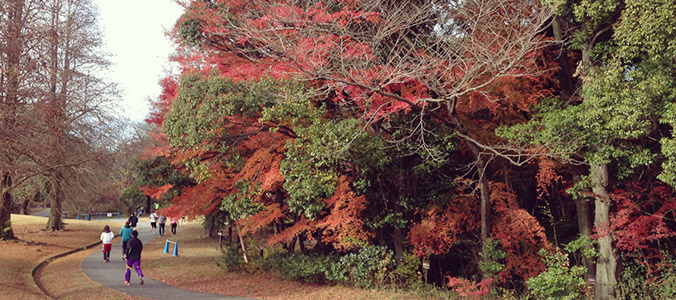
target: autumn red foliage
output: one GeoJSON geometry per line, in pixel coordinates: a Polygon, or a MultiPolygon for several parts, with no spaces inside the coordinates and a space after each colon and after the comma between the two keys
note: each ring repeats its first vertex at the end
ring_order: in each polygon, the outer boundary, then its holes
{"type": "Polygon", "coordinates": [[[309,239],[313,239],[318,230],[321,232],[321,242],[331,246],[339,251],[346,251],[356,249],[366,244],[373,235],[367,228],[361,214],[366,207],[366,200],[364,195],[358,196],[351,189],[350,184],[345,176],[341,176],[338,181],[338,185],[336,190],[332,197],[323,200],[326,204],[325,212],[316,220],[312,221],[302,215],[299,221],[279,234],[270,238],[267,244],[272,244],[280,242],[288,242],[295,237],[301,234],[305,234],[309,239]]]}
{"type": "Polygon", "coordinates": [[[625,188],[614,190],[611,196],[613,203],[616,207],[616,211],[611,218],[610,231],[616,239],[617,248],[636,258],[638,262],[650,264],[653,258],[658,258],[662,256],[658,244],[676,236],[673,225],[673,217],[676,211],[676,199],[673,188],[659,182],[654,182],[652,186],[646,186],[640,182],[635,181],[627,184],[625,188]]]}
{"type": "Polygon", "coordinates": [[[545,266],[538,253],[539,250],[550,246],[546,236],[545,231],[536,218],[525,210],[519,207],[516,194],[508,188],[505,184],[499,183],[491,183],[491,199],[493,202],[495,214],[495,222],[493,228],[493,238],[499,241],[503,251],[508,253],[506,260],[506,268],[499,275],[499,280],[503,281],[515,277],[523,279],[527,279],[537,275],[543,271],[545,266]]]}
{"type": "MultiPolygon", "coordinates": [[[[415,253],[420,257],[426,257],[430,255],[435,255],[448,253],[452,247],[458,243],[459,239],[462,234],[475,231],[479,227],[478,218],[478,198],[475,196],[462,196],[448,195],[452,198],[451,202],[443,206],[434,206],[427,210],[419,212],[421,220],[410,228],[408,239],[411,244],[414,248],[415,253]]],[[[461,195],[461,188],[458,194],[461,195]]]]}

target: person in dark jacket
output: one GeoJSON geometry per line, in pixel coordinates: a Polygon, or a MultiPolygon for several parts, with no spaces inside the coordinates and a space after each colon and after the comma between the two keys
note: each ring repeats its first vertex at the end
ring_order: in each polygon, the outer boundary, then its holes
{"type": "Polygon", "coordinates": [[[130,222],[130,226],[135,230],[138,222],[138,219],[134,213],[132,213],[129,218],[128,221],[130,222]]]}
{"type": "Polygon", "coordinates": [[[144,283],[143,278],[144,276],[141,269],[141,253],[143,249],[143,244],[138,238],[138,231],[134,230],[132,233],[132,239],[128,242],[127,257],[127,265],[125,275],[125,284],[130,286],[130,280],[131,272],[132,268],[135,269],[139,279],[140,284],[143,285],[144,283]]]}

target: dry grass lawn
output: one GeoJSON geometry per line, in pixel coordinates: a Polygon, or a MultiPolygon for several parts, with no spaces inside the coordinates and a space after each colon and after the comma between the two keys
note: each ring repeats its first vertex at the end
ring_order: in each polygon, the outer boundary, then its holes
{"type": "Polygon", "coordinates": [[[112,289],[106,288],[90,280],[80,269],[80,265],[84,258],[94,252],[100,252],[100,247],[95,247],[85,251],[81,251],[58,259],[48,264],[42,271],[40,275],[40,279],[43,283],[49,294],[58,299],[76,299],[80,300],[111,299],[146,299],[143,298],[125,294],[112,289]]]}
{"type": "MultiPolygon", "coordinates": [[[[3,281],[0,285],[0,299],[45,299],[46,297],[31,278],[31,270],[42,261],[55,255],[74,249],[80,248],[98,241],[100,233],[104,225],[111,221],[89,221],[65,220],[66,230],[57,232],[49,232],[42,230],[46,224],[47,218],[19,215],[12,215],[12,225],[15,235],[22,241],[0,241],[0,277],[3,281]]],[[[38,272],[37,276],[42,285],[49,288],[49,293],[61,299],[140,299],[142,298],[130,298],[123,294],[111,289],[104,288],[90,280],[79,268],[80,263],[85,256],[98,248],[80,252],[55,261],[47,265],[45,269],[38,272]],[[96,291],[96,296],[90,293],[96,291]]]]}
{"type": "Polygon", "coordinates": [[[189,223],[180,223],[178,234],[174,237],[170,232],[164,236],[172,240],[178,240],[178,257],[172,257],[173,245],[170,243],[169,254],[163,254],[165,239],[157,239],[150,243],[144,248],[143,257],[143,269],[147,276],[174,286],[186,289],[236,296],[266,299],[306,299],[310,300],[319,299],[421,299],[417,296],[403,293],[363,290],[337,286],[312,285],[278,278],[275,274],[252,274],[226,271],[217,266],[216,262],[221,258],[218,242],[205,237],[203,229],[197,221],[189,223]]]}

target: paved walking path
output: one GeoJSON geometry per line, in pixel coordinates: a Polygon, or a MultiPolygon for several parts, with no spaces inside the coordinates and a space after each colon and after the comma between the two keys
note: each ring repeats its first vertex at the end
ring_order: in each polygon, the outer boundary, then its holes
{"type": "MultiPolygon", "coordinates": [[[[125,293],[152,299],[160,299],[164,300],[177,299],[188,299],[192,300],[205,299],[216,299],[243,300],[248,298],[235,297],[209,293],[205,293],[181,289],[159,282],[149,278],[150,274],[145,270],[144,285],[140,285],[135,270],[131,274],[131,285],[127,287],[124,283],[124,273],[126,269],[126,265],[122,258],[121,242],[117,242],[112,246],[110,261],[109,263],[103,263],[103,256],[101,251],[96,251],[84,259],[80,266],[84,273],[92,280],[100,284],[125,293]]],[[[142,220],[137,228],[139,232],[139,238],[145,245],[158,236],[151,233],[150,226],[146,220],[142,220]]],[[[125,219],[111,219],[110,225],[113,232],[118,233],[124,223],[125,219]]]]}
{"type": "Polygon", "coordinates": [[[31,214],[32,215],[34,216],[49,217],[50,213],[50,209],[48,208],[44,208],[46,209],[42,209],[31,214]]]}

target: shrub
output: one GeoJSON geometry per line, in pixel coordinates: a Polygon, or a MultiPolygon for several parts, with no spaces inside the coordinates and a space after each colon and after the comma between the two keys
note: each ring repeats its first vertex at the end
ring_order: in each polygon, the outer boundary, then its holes
{"type": "Polygon", "coordinates": [[[420,265],[420,260],[413,252],[409,252],[404,254],[403,260],[399,263],[391,274],[392,279],[396,285],[400,286],[407,287],[421,286],[423,283],[421,278],[420,265]]]}
{"type": "Polygon", "coordinates": [[[566,300],[585,299],[585,293],[586,285],[583,276],[587,268],[580,266],[570,266],[568,255],[566,253],[559,251],[550,252],[542,248],[539,253],[544,259],[547,269],[537,276],[530,278],[527,283],[530,292],[534,295],[536,299],[566,300]]]}
{"type": "Polygon", "coordinates": [[[329,280],[353,285],[362,288],[366,288],[381,285],[384,281],[388,273],[394,266],[394,261],[392,252],[385,247],[381,246],[367,246],[360,249],[358,254],[349,254],[341,257],[339,261],[331,265],[330,271],[326,275],[329,280]]]}
{"type": "Polygon", "coordinates": [[[286,251],[281,248],[269,248],[264,254],[262,258],[262,262],[261,269],[265,271],[273,271],[281,273],[280,268],[284,259],[286,255],[286,251]]]}
{"type": "Polygon", "coordinates": [[[498,280],[499,274],[501,272],[505,269],[505,264],[501,263],[506,257],[507,253],[501,250],[500,245],[500,241],[492,238],[488,238],[482,245],[482,252],[478,254],[482,258],[479,263],[479,267],[482,273],[485,277],[489,277],[496,281],[498,280]]]}
{"type": "Polygon", "coordinates": [[[674,260],[667,256],[660,263],[652,268],[644,264],[638,264],[631,261],[623,264],[622,278],[619,284],[619,299],[639,300],[640,299],[676,299],[676,271],[673,270],[674,260]]]}
{"type": "Polygon", "coordinates": [[[235,248],[231,247],[226,247],[224,251],[220,261],[216,262],[218,266],[226,270],[238,270],[243,262],[243,258],[241,253],[237,252],[235,248]]]}
{"type": "Polygon", "coordinates": [[[325,275],[335,260],[332,256],[326,256],[308,255],[296,253],[286,258],[279,260],[279,267],[278,272],[282,278],[301,281],[308,283],[320,283],[328,281],[325,275]]]}

